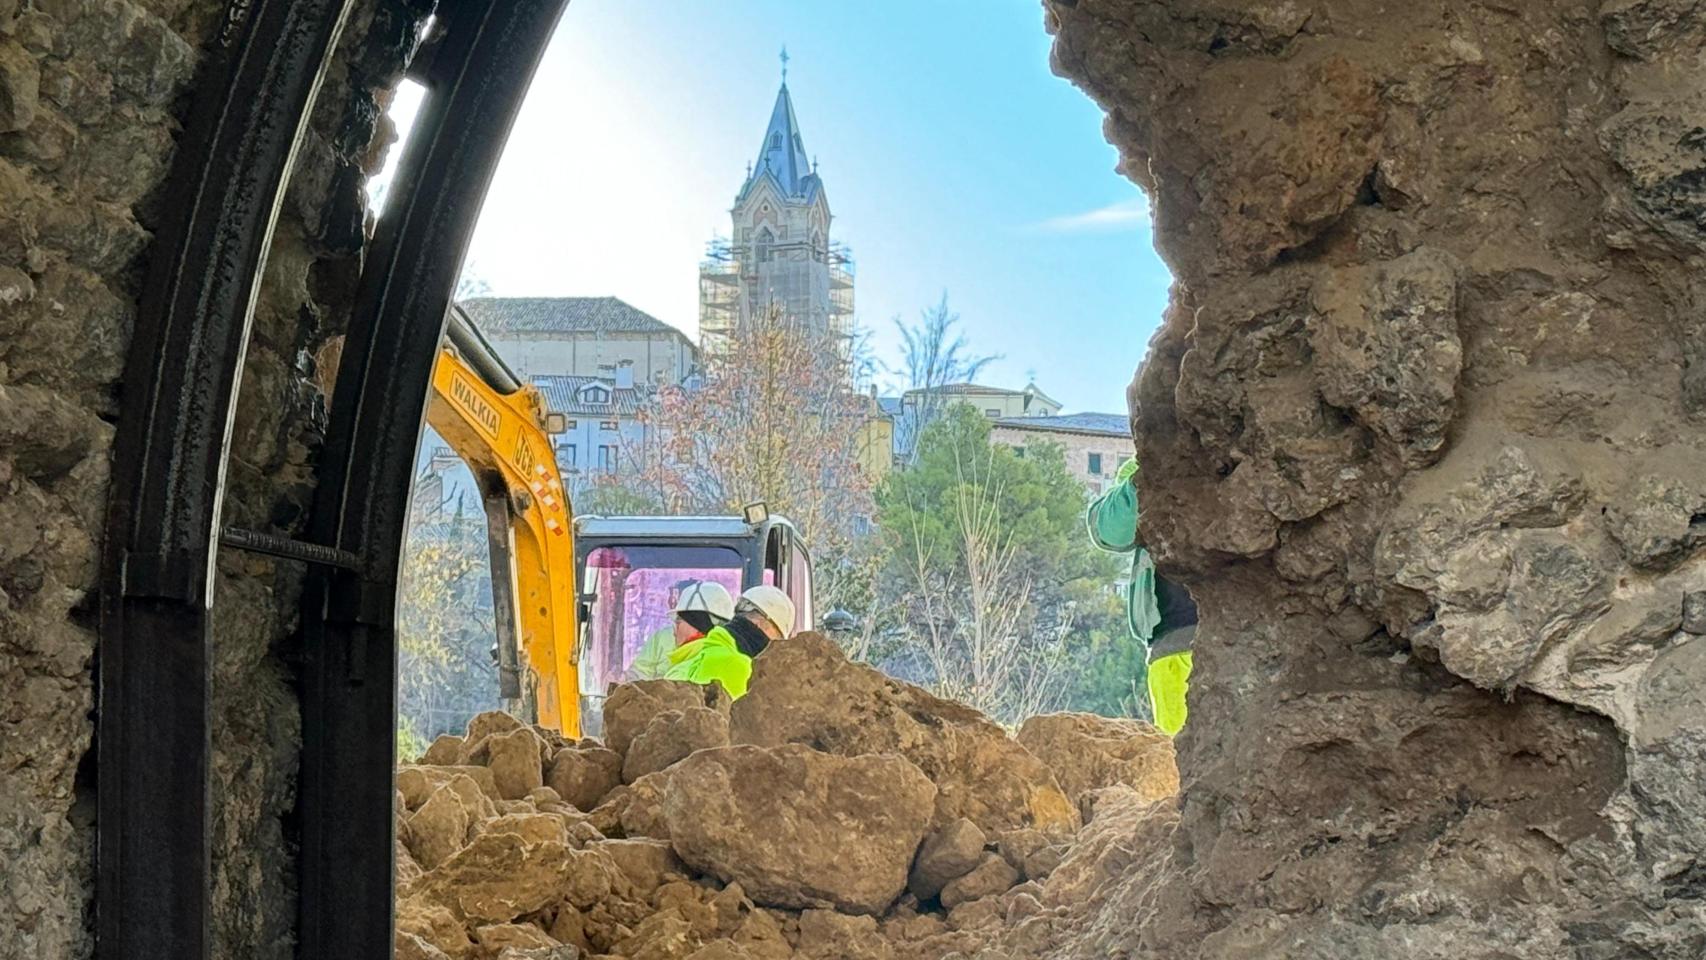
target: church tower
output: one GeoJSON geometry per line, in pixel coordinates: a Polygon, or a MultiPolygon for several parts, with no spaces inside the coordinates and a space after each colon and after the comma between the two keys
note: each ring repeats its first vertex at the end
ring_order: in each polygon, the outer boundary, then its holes
{"type": "Polygon", "coordinates": [[[776,303],[784,316],[850,341],[853,309],[853,264],[847,248],[831,240],[831,213],[823,183],[805,149],[786,80],[786,55],[783,51],[783,79],[763,140],[732,206],[730,235],[711,242],[700,275],[700,344],[705,353],[720,353],[730,332],[776,303]]]}

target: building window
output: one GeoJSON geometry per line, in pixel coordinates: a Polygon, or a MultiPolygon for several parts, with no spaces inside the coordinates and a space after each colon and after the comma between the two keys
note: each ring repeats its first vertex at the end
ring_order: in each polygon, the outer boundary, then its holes
{"type": "Polygon", "coordinates": [[[568,444],[563,446],[565,464],[572,469],[578,466],[577,451],[577,444],[568,444]]]}
{"type": "Polygon", "coordinates": [[[996,408],[986,408],[985,411],[986,416],[992,419],[998,419],[1001,415],[1001,411],[996,408]]]}
{"type": "Polygon", "coordinates": [[[1094,476],[1100,476],[1102,473],[1102,454],[1098,453],[1088,453],[1088,472],[1094,476]]]}
{"type": "Polygon", "coordinates": [[[618,429],[619,425],[617,421],[601,421],[600,426],[602,430],[610,431],[614,431],[618,429]]]}
{"type": "Polygon", "coordinates": [[[598,451],[598,470],[607,473],[613,473],[617,470],[618,462],[617,448],[613,445],[600,445],[598,451]]]}
{"type": "Polygon", "coordinates": [[[774,132],[771,137],[771,150],[782,149],[782,139],[779,132],[774,132]]]}
{"type": "Polygon", "coordinates": [[[578,421],[574,419],[569,419],[566,423],[566,429],[573,430],[578,428],[578,421]]]}
{"type": "Polygon", "coordinates": [[[1015,456],[1019,458],[1024,458],[1026,455],[1026,448],[1023,446],[1015,446],[1013,449],[1015,456]]]}
{"type": "Polygon", "coordinates": [[[765,228],[760,230],[755,246],[755,255],[758,262],[769,262],[771,258],[771,246],[773,237],[769,229],[765,228]]]}

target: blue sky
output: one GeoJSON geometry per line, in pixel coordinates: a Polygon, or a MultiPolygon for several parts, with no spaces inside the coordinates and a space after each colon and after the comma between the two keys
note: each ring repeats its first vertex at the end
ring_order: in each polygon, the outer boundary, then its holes
{"type": "Polygon", "coordinates": [[[1122,411],[1124,389],[1162,315],[1169,275],[1154,251],[1141,192],[1113,170],[1118,154],[1102,137],[1100,108],[1048,69],[1048,40],[1037,0],[869,0],[863,3],[574,0],[531,90],[482,215],[467,267],[500,295],[615,295],[696,334],[696,270],[706,240],[729,229],[727,210],[761,139],[779,82],[778,50],[785,44],[791,57],[788,81],[807,151],[819,159],[839,238],[852,247],[857,264],[857,319],[873,330],[880,359],[898,364],[897,314],[910,320],[946,291],[975,350],[1004,355],[980,379],[1018,388],[1034,370],[1039,386],[1073,410],[1122,411]]]}

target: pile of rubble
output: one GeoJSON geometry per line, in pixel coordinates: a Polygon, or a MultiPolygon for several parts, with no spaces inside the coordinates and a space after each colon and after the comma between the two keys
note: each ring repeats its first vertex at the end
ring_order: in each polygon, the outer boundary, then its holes
{"type": "Polygon", "coordinates": [[[831,642],[805,634],[759,657],[749,695],[733,705],[719,688],[652,680],[618,687],[604,707],[605,740],[570,741],[497,712],[476,717],[464,737],[444,736],[397,776],[397,943],[399,960],[569,960],[610,956],[650,960],[1008,957],[1044,956],[1090,919],[1099,888],[1131,864],[1130,842],[1142,823],[1170,824],[1177,777],[1170,740],[1145,724],[1072,713],[1033,718],[1013,737],[980,714],[846,660],[831,642]]]}

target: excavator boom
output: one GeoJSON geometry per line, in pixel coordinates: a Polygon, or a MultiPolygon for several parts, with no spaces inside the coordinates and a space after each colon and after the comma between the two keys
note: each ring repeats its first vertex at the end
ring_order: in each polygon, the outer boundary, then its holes
{"type": "Polygon", "coordinates": [[[547,411],[539,392],[516,378],[457,306],[452,308],[434,373],[427,414],[429,424],[467,465],[479,486],[486,515],[494,608],[496,614],[501,696],[525,715],[572,738],[580,735],[575,603],[575,555],[570,507],[549,436],[547,411]]]}

